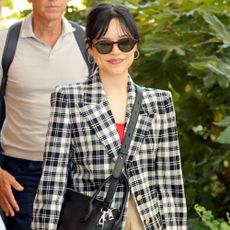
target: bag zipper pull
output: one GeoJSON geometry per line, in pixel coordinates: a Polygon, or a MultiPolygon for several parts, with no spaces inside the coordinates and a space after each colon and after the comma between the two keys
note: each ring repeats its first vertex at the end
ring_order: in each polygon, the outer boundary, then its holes
{"type": "Polygon", "coordinates": [[[104,226],[104,225],[107,220],[113,220],[114,218],[112,211],[112,209],[108,209],[106,210],[102,208],[101,211],[102,214],[99,220],[97,225],[101,226],[102,230],[104,226]]]}

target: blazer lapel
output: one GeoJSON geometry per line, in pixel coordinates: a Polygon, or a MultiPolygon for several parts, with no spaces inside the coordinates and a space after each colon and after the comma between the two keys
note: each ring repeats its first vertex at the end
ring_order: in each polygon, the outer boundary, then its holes
{"type": "MultiPolygon", "coordinates": [[[[132,161],[135,154],[136,153],[137,153],[140,148],[142,144],[144,139],[147,137],[147,133],[149,129],[152,125],[154,114],[156,110],[154,105],[150,109],[146,104],[145,97],[143,97],[142,103],[139,116],[136,125],[132,141],[131,142],[129,150],[129,156],[127,160],[132,161]]],[[[130,120],[130,119],[136,95],[135,85],[132,80],[133,79],[129,78],[128,87],[128,105],[126,115],[126,125],[130,120]]],[[[127,128],[127,126],[127,124],[126,126],[125,132],[127,128]]],[[[145,93],[145,92],[146,91],[142,92],[145,93]]]]}
{"type": "Polygon", "coordinates": [[[103,86],[98,76],[95,75],[89,79],[89,84],[86,86],[84,94],[84,105],[80,108],[80,112],[87,121],[91,128],[93,130],[100,141],[106,148],[108,154],[112,156],[112,157],[116,155],[120,147],[120,142],[119,135],[116,129],[115,122],[110,109],[108,100],[107,100],[103,86]]]}

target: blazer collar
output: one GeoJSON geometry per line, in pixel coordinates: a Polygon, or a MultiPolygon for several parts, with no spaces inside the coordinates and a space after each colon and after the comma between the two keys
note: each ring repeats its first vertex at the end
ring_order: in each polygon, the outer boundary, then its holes
{"type": "MultiPolygon", "coordinates": [[[[108,100],[107,99],[103,86],[103,85],[97,73],[95,74],[90,76],[84,89],[84,103],[87,104],[99,104],[108,100]]],[[[135,85],[130,76],[128,76],[128,104],[127,113],[132,107],[133,102],[134,104],[136,92],[135,91],[135,85]]]]}
{"type": "MultiPolygon", "coordinates": [[[[89,78],[85,83],[86,83],[84,87],[84,99],[83,103],[86,104],[100,104],[104,102],[108,102],[107,99],[103,86],[103,85],[97,72],[92,75],[89,78]]],[[[126,114],[126,124],[131,114],[136,95],[136,91],[135,84],[132,79],[130,75],[128,77],[128,84],[127,88],[128,92],[128,104],[126,114]]],[[[142,105],[140,113],[143,114],[152,114],[156,112],[156,106],[154,101],[151,101],[151,106],[149,106],[149,103],[148,98],[143,97],[142,105]]],[[[147,92],[144,92],[144,96],[145,94],[147,92]]]]}
{"type": "Polygon", "coordinates": [[[98,74],[94,74],[89,77],[88,81],[85,82],[86,84],[84,88],[84,104],[100,104],[106,101],[107,101],[106,95],[104,90],[103,85],[98,74]]]}

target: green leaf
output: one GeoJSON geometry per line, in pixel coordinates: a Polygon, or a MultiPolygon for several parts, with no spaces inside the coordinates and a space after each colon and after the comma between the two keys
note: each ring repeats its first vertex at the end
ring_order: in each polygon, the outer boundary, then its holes
{"type": "Polygon", "coordinates": [[[230,226],[225,222],[222,222],[220,226],[220,230],[230,230],[230,226]]]}
{"type": "Polygon", "coordinates": [[[204,207],[197,204],[196,203],[194,207],[197,213],[201,218],[204,223],[212,230],[230,230],[230,225],[229,225],[222,219],[215,219],[211,211],[205,209],[204,207]]]}
{"type": "Polygon", "coordinates": [[[225,127],[230,126],[230,116],[226,116],[224,119],[218,122],[215,122],[213,123],[219,127],[225,127]]]}
{"type": "Polygon", "coordinates": [[[204,16],[203,16],[205,20],[210,26],[210,27],[215,33],[217,37],[223,41],[223,43],[226,43],[230,45],[230,34],[225,28],[224,24],[214,15],[209,14],[204,12],[204,16]]]}
{"type": "Polygon", "coordinates": [[[229,80],[226,76],[218,75],[217,76],[217,81],[220,87],[225,88],[227,88],[229,85],[229,80]]]}
{"type": "Polygon", "coordinates": [[[215,84],[216,80],[216,76],[215,75],[211,75],[204,78],[204,83],[205,87],[209,88],[210,87],[211,87],[215,84]]]}
{"type": "Polygon", "coordinates": [[[2,0],[2,5],[3,7],[7,7],[11,9],[13,8],[13,1],[11,0],[2,0]]]}
{"type": "Polygon", "coordinates": [[[230,144],[230,126],[229,126],[225,129],[223,129],[225,130],[221,132],[219,136],[216,140],[218,142],[224,144],[230,144]]]}

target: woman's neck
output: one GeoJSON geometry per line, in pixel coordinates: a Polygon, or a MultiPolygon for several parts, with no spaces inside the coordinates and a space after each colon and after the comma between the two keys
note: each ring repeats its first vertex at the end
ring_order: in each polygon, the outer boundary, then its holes
{"type": "Polygon", "coordinates": [[[101,75],[99,71],[100,78],[102,82],[104,89],[106,92],[106,94],[114,94],[127,93],[128,76],[128,72],[124,74],[120,74],[111,76],[106,75],[102,73],[101,75]]]}
{"type": "Polygon", "coordinates": [[[127,75],[122,75],[110,77],[106,76],[100,76],[106,95],[110,105],[110,108],[112,112],[115,122],[116,123],[125,123],[125,118],[127,105],[128,99],[128,92],[127,88],[128,82],[128,72],[127,75]]]}

